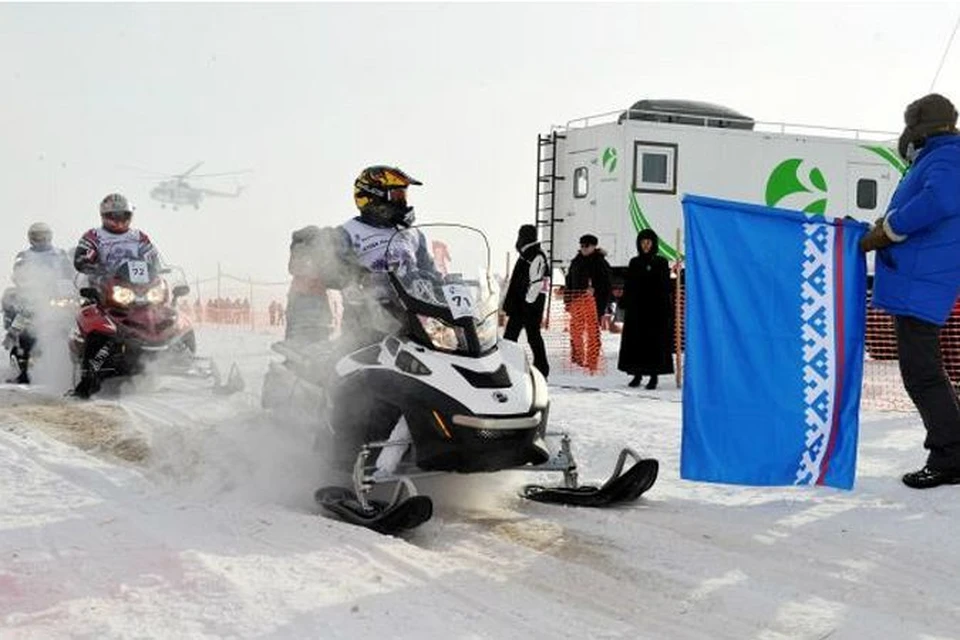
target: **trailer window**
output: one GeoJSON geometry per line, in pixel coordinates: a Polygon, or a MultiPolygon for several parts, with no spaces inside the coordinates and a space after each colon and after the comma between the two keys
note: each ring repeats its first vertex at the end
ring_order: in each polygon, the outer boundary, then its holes
{"type": "Polygon", "coordinates": [[[872,179],[859,179],[857,183],[856,194],[856,204],[858,209],[875,209],[877,206],[877,181],[872,179]]]}
{"type": "Polygon", "coordinates": [[[642,153],[641,181],[645,183],[662,184],[667,184],[667,155],[659,153],[642,153]]]}
{"type": "Polygon", "coordinates": [[[637,141],[634,146],[634,165],[633,190],[639,192],[676,193],[677,144],[637,141]]]}
{"type": "Polygon", "coordinates": [[[573,194],[574,198],[583,198],[587,196],[589,189],[589,180],[587,167],[580,167],[574,170],[573,185],[573,194]]]}

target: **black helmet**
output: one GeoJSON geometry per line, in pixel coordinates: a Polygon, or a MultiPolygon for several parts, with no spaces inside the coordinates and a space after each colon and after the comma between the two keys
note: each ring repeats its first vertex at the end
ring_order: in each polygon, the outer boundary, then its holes
{"type": "Polygon", "coordinates": [[[408,186],[423,184],[395,167],[379,165],[365,168],[356,179],[354,185],[354,198],[363,221],[374,226],[385,227],[400,225],[409,226],[413,221],[413,207],[407,205],[406,190],[408,186]]]}

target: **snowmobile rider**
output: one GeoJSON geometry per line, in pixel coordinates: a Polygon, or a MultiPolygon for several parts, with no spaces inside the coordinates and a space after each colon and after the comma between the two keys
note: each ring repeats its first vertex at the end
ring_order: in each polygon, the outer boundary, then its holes
{"type": "Polygon", "coordinates": [[[341,225],[340,259],[361,275],[357,281],[360,291],[351,286],[343,289],[344,311],[343,327],[348,328],[361,327],[356,340],[363,342],[377,341],[384,334],[397,329],[396,317],[393,311],[396,307],[392,289],[386,281],[385,273],[392,267],[433,274],[439,280],[443,280],[428,250],[428,243],[421,232],[405,234],[401,241],[390,242],[396,232],[410,227],[415,221],[414,208],[407,203],[408,186],[423,184],[398,168],[379,165],[365,168],[356,179],[354,185],[354,200],[360,214],[341,225]]]}
{"type": "MultiPolygon", "coordinates": [[[[100,202],[101,227],[89,229],[79,240],[74,257],[74,266],[76,270],[88,276],[92,285],[97,286],[127,260],[141,260],[147,263],[150,269],[159,268],[159,254],[149,238],[144,232],[131,227],[133,208],[125,197],[118,193],[110,193],[100,202]]],[[[110,354],[106,339],[101,336],[94,335],[86,341],[80,381],[74,390],[74,395],[86,399],[99,389],[99,370],[110,354]]]]}
{"type": "Polygon", "coordinates": [[[285,341],[299,341],[311,343],[328,341],[331,332],[332,318],[327,292],[327,285],[320,271],[325,238],[329,239],[319,227],[311,225],[292,232],[288,268],[288,273],[293,277],[287,295],[285,333],[285,341]]]}
{"type": "Polygon", "coordinates": [[[29,359],[36,340],[35,332],[29,327],[22,328],[13,326],[18,314],[24,310],[42,309],[52,299],[59,298],[62,292],[72,288],[72,281],[75,273],[72,264],[64,251],[53,246],[53,232],[50,226],[43,222],[35,222],[28,229],[27,236],[30,247],[16,255],[11,279],[15,285],[5,291],[2,300],[4,327],[8,332],[3,345],[8,348],[19,369],[18,376],[8,381],[26,385],[30,382],[28,373],[29,359]]]}
{"type": "Polygon", "coordinates": [[[111,193],[100,202],[101,227],[88,230],[80,239],[74,257],[74,266],[76,270],[96,279],[110,274],[126,260],[142,260],[154,267],[159,267],[159,255],[146,233],[131,227],[133,208],[125,197],[118,193],[111,193]]]}
{"type": "MultiPolygon", "coordinates": [[[[399,304],[386,278],[387,270],[399,268],[432,274],[439,282],[443,280],[429,253],[427,241],[419,230],[394,239],[396,233],[410,227],[414,221],[414,209],[407,202],[407,191],[410,186],[423,184],[398,168],[380,165],[364,168],[354,182],[354,198],[359,214],[338,227],[315,230],[308,228],[294,234],[311,237],[314,273],[329,289],[340,289],[343,300],[342,335],[333,344],[332,361],[352,351],[377,342],[385,335],[400,330],[399,304]]],[[[396,465],[405,450],[401,447],[391,447],[383,450],[377,460],[377,467],[389,472],[396,465]]],[[[392,428],[391,437],[409,439],[409,432],[405,419],[401,415],[392,428]]],[[[288,325],[298,322],[288,314],[288,325]]],[[[356,452],[348,445],[351,457],[356,452]]]]}
{"type": "Polygon", "coordinates": [[[344,223],[340,228],[346,254],[342,251],[340,256],[372,273],[385,273],[391,263],[400,263],[408,267],[439,274],[428,251],[423,233],[411,234],[413,243],[395,244],[391,247],[391,255],[387,256],[387,246],[395,232],[411,227],[415,220],[414,208],[407,204],[407,190],[410,185],[423,185],[397,168],[385,166],[372,166],[363,170],[354,182],[354,201],[361,214],[344,223]]]}
{"type": "Polygon", "coordinates": [[[338,352],[344,352],[378,341],[383,334],[397,329],[392,291],[384,276],[393,263],[433,273],[440,279],[421,232],[406,234],[402,242],[394,241],[387,257],[387,248],[396,232],[409,227],[414,221],[413,207],[407,204],[407,187],[421,184],[396,167],[377,165],[364,168],[354,182],[354,201],[360,213],[336,228],[309,226],[293,232],[288,270],[294,277],[287,309],[287,326],[297,329],[288,331],[287,340],[313,335],[324,337],[329,334],[328,326],[309,329],[309,325],[327,321],[327,314],[314,299],[325,298],[327,289],[339,289],[343,296],[343,333],[338,352]]]}

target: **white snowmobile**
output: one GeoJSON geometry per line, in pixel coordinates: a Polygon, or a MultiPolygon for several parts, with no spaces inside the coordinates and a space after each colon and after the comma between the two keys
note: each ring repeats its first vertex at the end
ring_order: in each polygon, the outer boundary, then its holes
{"type": "Polygon", "coordinates": [[[5,333],[2,346],[9,351],[11,366],[17,375],[7,382],[30,383],[30,370],[38,357],[43,358],[43,348],[57,342],[65,342],[70,332],[78,302],[77,292],[70,279],[52,277],[46,278],[38,277],[38,271],[34,271],[31,278],[20,278],[19,286],[9,288],[4,291],[2,302],[5,333]],[[44,344],[35,347],[39,337],[44,344]]]}
{"type": "MultiPolygon", "coordinates": [[[[439,473],[477,473],[516,469],[563,474],[562,486],[525,485],[522,496],[541,502],[600,507],[635,500],[655,483],[659,462],[623,448],[611,477],[601,487],[580,485],[568,435],[547,431],[549,403],[547,383],[517,343],[498,340],[498,290],[489,269],[489,245],[482,231],[458,225],[425,225],[396,232],[387,247],[388,269],[379,283],[368,284],[364,291],[377,293],[378,303],[356,313],[345,312],[343,338],[327,343],[299,344],[284,341],[273,346],[287,360],[271,364],[264,381],[262,406],[290,419],[306,415],[322,428],[317,444],[346,486],[324,486],[314,496],[324,512],[386,534],[413,528],[432,517],[431,498],[417,493],[415,479],[439,473]],[[410,264],[400,246],[425,242],[423,231],[431,232],[437,262],[428,268],[410,264]],[[359,323],[369,323],[379,309],[386,317],[373,340],[350,340],[349,335],[359,323]],[[370,494],[378,485],[395,485],[390,500],[375,500],[370,494]],[[383,313],[385,293],[393,297],[386,304],[391,313],[383,313]],[[479,265],[471,273],[460,266],[479,265]]],[[[345,308],[358,297],[345,290],[345,308]]]]}

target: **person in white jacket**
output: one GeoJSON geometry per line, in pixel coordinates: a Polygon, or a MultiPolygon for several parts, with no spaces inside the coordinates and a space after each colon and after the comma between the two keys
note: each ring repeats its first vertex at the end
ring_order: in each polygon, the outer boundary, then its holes
{"type": "Polygon", "coordinates": [[[520,227],[515,247],[519,255],[514,267],[503,304],[503,311],[509,317],[504,332],[504,339],[517,342],[521,330],[525,330],[528,343],[533,353],[535,367],[547,378],[549,374],[549,367],[544,342],[540,331],[549,283],[547,258],[538,242],[536,226],[527,224],[520,227]]]}

